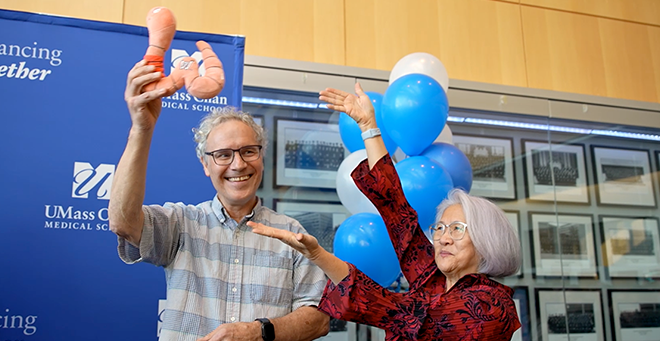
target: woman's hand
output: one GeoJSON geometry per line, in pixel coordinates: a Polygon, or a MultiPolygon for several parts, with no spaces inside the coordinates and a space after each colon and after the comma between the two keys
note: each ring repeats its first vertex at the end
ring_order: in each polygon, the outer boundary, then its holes
{"type": "Polygon", "coordinates": [[[315,237],[308,234],[296,233],[289,231],[271,227],[250,221],[246,224],[253,229],[254,233],[268,237],[278,239],[298,251],[304,256],[320,267],[323,272],[336,284],[340,283],[349,273],[349,268],[346,263],[321,247],[315,237]]]}
{"type": "Polygon", "coordinates": [[[323,249],[319,244],[317,239],[313,236],[308,234],[296,233],[289,231],[275,228],[250,221],[246,223],[251,228],[254,233],[264,236],[277,239],[288,245],[302,254],[307,258],[313,261],[317,259],[323,249]]]}
{"type": "Polygon", "coordinates": [[[320,92],[319,99],[327,103],[328,109],[344,112],[354,119],[362,131],[377,127],[376,122],[374,109],[370,99],[364,92],[359,83],[355,83],[355,89],[357,96],[337,89],[329,88],[320,92]]]}

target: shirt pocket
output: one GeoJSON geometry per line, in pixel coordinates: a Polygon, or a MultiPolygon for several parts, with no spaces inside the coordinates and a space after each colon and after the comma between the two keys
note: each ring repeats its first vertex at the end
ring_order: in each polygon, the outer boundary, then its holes
{"type": "Polygon", "coordinates": [[[252,266],[252,277],[254,281],[250,289],[251,299],[253,303],[269,305],[273,305],[281,307],[291,306],[293,299],[293,259],[289,257],[285,257],[275,254],[262,254],[254,254],[252,266]]]}

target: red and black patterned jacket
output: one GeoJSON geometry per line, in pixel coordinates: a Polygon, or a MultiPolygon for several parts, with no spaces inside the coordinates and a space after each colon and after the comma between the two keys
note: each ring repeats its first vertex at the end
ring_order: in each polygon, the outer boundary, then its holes
{"type": "Polygon", "coordinates": [[[397,174],[390,157],[386,154],[370,171],[366,159],[351,173],[357,185],[378,209],[387,227],[403,273],[410,285],[408,292],[400,293],[392,292],[381,286],[350,264],[348,276],[336,285],[329,280],[318,308],[334,318],[375,326],[386,331],[386,340],[442,340],[446,341],[499,340],[510,340],[512,335],[520,326],[513,299],[513,290],[481,274],[471,274],[463,277],[445,294],[445,277],[434,262],[434,247],[418,225],[416,213],[406,200],[397,174]]]}

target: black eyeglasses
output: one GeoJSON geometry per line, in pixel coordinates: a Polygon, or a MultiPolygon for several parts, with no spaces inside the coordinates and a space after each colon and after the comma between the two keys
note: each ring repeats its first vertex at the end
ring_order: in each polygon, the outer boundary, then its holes
{"type": "Polygon", "coordinates": [[[249,146],[245,146],[238,149],[220,149],[213,151],[209,152],[205,152],[205,156],[206,155],[212,156],[213,160],[217,165],[222,166],[230,165],[233,161],[235,152],[239,152],[239,154],[243,161],[248,162],[255,161],[259,159],[261,155],[262,145],[249,145],[249,146]]]}
{"type": "Polygon", "coordinates": [[[465,235],[468,225],[465,223],[458,221],[446,225],[442,223],[437,223],[430,226],[430,232],[433,237],[433,241],[439,241],[442,236],[448,231],[450,236],[453,240],[461,240],[465,235]]]}

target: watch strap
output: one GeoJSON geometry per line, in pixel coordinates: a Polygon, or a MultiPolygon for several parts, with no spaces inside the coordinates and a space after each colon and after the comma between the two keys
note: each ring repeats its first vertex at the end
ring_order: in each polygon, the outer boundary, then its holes
{"type": "Polygon", "coordinates": [[[373,128],[365,131],[361,134],[362,139],[364,140],[381,135],[381,132],[379,128],[373,128]]]}

